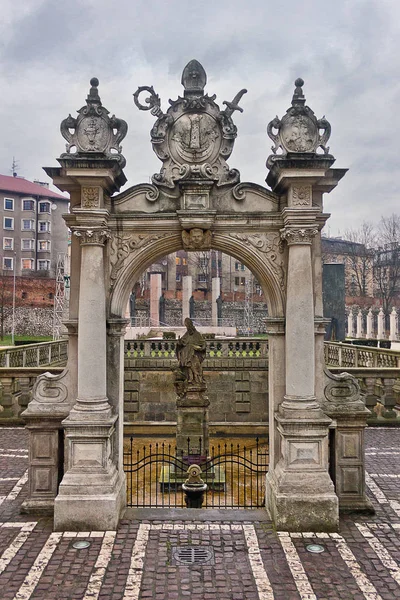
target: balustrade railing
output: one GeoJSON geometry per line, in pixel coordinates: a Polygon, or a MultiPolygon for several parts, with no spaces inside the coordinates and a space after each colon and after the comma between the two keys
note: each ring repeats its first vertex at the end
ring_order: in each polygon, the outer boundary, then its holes
{"type": "Polygon", "coordinates": [[[68,340],[53,341],[8,348],[0,350],[0,367],[12,368],[29,367],[40,367],[48,365],[61,364],[66,363],[68,355],[68,340]]]}
{"type": "MultiPolygon", "coordinates": [[[[233,339],[211,339],[207,340],[206,358],[266,358],[268,354],[268,343],[266,339],[237,338],[233,339]]],[[[135,340],[125,341],[125,358],[159,358],[172,359],[176,358],[176,340],[145,339],[147,340],[135,340]]]]}
{"type": "Polygon", "coordinates": [[[329,367],[341,367],[348,368],[352,367],[359,368],[396,368],[400,367],[400,353],[393,351],[379,348],[374,348],[363,346],[355,346],[349,345],[339,342],[325,342],[324,347],[326,365],[329,367]]]}

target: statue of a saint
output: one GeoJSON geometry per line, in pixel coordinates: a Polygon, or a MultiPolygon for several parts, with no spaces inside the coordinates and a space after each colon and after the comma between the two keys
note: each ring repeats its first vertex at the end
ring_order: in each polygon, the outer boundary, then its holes
{"type": "Polygon", "coordinates": [[[197,331],[191,319],[186,317],[185,324],[187,331],[183,336],[177,340],[176,347],[176,352],[179,363],[180,371],[184,374],[187,384],[204,384],[202,365],[206,352],[206,343],[201,333],[197,331]]]}

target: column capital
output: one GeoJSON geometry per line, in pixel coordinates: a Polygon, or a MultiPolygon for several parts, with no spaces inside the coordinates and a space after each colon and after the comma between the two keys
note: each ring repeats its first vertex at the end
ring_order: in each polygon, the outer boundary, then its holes
{"type": "Polygon", "coordinates": [[[285,317],[269,317],[265,319],[268,336],[281,336],[285,334],[285,317]]]}
{"type": "Polygon", "coordinates": [[[118,337],[124,336],[126,331],[126,327],[130,324],[130,319],[120,318],[114,318],[112,319],[108,319],[107,322],[108,335],[118,337]]]}
{"type": "Polygon", "coordinates": [[[289,246],[294,245],[311,245],[313,238],[318,234],[318,229],[316,226],[304,227],[300,227],[288,226],[280,230],[281,238],[287,242],[289,246]]]}
{"type": "Polygon", "coordinates": [[[73,235],[80,238],[80,242],[81,246],[88,245],[104,246],[106,242],[111,236],[110,230],[104,228],[92,229],[86,229],[80,228],[73,231],[73,235]]]}

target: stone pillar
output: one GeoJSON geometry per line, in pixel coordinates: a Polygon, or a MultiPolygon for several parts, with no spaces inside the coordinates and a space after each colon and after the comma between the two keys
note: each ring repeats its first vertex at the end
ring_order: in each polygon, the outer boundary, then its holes
{"type": "Polygon", "coordinates": [[[354,321],[353,310],[351,307],[348,316],[348,328],[347,337],[352,338],[354,337],[354,321]]]}
{"type": "Polygon", "coordinates": [[[159,273],[151,273],[150,276],[150,327],[159,327],[160,324],[159,319],[159,300],[161,296],[162,290],[162,275],[159,273]]]}
{"type": "Polygon", "coordinates": [[[392,341],[396,341],[398,337],[398,317],[397,312],[395,307],[392,307],[392,310],[390,316],[390,334],[389,339],[392,341]]]}
{"type": "Polygon", "coordinates": [[[185,319],[190,317],[190,307],[189,302],[192,295],[192,276],[184,276],[182,283],[182,324],[185,324],[185,319]]]}
{"type": "Polygon", "coordinates": [[[219,298],[221,289],[221,281],[219,277],[214,277],[216,278],[212,278],[212,327],[218,327],[218,314],[217,299],[219,298]]]}
{"type": "Polygon", "coordinates": [[[76,402],[69,415],[64,421],[66,443],[66,472],[59,488],[59,493],[55,500],[54,525],[56,530],[71,529],[69,530],[115,529],[125,502],[125,493],[124,480],[116,467],[113,451],[113,445],[115,434],[115,425],[118,415],[113,414],[107,395],[106,334],[106,305],[104,271],[104,245],[109,235],[107,229],[98,227],[90,229],[76,228],[74,234],[81,238],[81,268],[79,308],[78,355],[78,396],[76,402]]]}
{"type": "Polygon", "coordinates": [[[356,338],[362,338],[364,337],[363,332],[363,318],[361,309],[359,309],[357,316],[357,321],[356,338]]]}
{"type": "Polygon", "coordinates": [[[338,500],[328,472],[328,430],[331,420],[321,410],[315,396],[315,332],[313,275],[311,247],[313,237],[319,232],[314,222],[315,211],[310,208],[307,223],[304,213],[299,220],[294,209],[283,209],[285,226],[281,234],[288,244],[288,260],[285,353],[285,397],[275,416],[280,443],[278,447],[279,459],[274,470],[267,475],[267,505],[277,528],[295,531],[303,530],[318,531],[338,530],[338,500]]]}
{"type": "Polygon", "coordinates": [[[370,339],[374,337],[374,331],[373,318],[373,314],[371,308],[370,308],[367,315],[367,339],[370,339]]]}
{"type": "Polygon", "coordinates": [[[385,337],[385,316],[383,310],[381,306],[377,319],[377,335],[378,339],[384,339],[385,337]]]}

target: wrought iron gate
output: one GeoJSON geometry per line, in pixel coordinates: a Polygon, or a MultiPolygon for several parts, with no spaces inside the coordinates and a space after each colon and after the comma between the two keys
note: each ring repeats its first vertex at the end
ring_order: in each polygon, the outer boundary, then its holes
{"type": "MultiPolygon", "coordinates": [[[[202,479],[209,485],[202,508],[256,508],[264,506],[265,498],[265,476],[268,470],[269,457],[267,441],[256,438],[253,443],[241,446],[237,444],[220,444],[211,447],[209,451],[204,453],[207,459],[201,463],[202,479]]],[[[151,507],[166,508],[185,507],[184,495],[180,485],[185,481],[188,464],[199,464],[199,455],[190,454],[191,441],[188,437],[188,452],[178,456],[172,444],[158,443],[138,447],[134,436],[125,439],[124,450],[124,468],[127,478],[127,507],[151,507]]]]}

